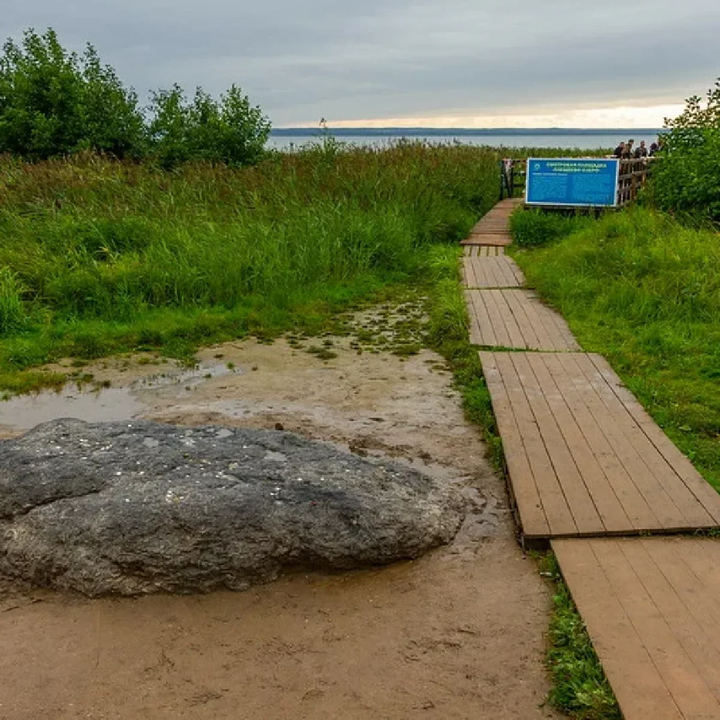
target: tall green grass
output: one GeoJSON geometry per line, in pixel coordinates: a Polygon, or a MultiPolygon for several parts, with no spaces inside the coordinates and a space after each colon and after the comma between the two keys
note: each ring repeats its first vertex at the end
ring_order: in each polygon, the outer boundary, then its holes
{"type": "Polygon", "coordinates": [[[605,354],[619,374],[670,437],[715,487],[720,490],[720,235],[712,231],[683,226],[669,216],[642,207],[607,216],[541,249],[516,253],[530,285],[563,313],[584,349],[605,354]]]}
{"type": "Polygon", "coordinates": [[[31,165],[8,158],[0,159],[0,386],[17,388],[15,372],[67,355],[94,357],[118,350],[161,346],[171,354],[184,354],[203,343],[249,333],[273,333],[296,326],[315,326],[340,309],[389,285],[423,281],[432,244],[457,242],[497,199],[497,152],[464,146],[433,147],[405,143],[379,150],[341,147],[338,143],[323,143],[294,154],[275,153],[257,167],[240,170],[200,164],[170,172],[137,164],[116,162],[93,155],[31,165]]]}

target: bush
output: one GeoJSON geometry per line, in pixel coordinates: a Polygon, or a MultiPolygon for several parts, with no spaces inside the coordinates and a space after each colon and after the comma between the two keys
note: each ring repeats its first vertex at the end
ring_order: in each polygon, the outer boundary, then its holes
{"type": "Polygon", "coordinates": [[[673,120],[666,120],[666,126],[669,130],[664,136],[663,150],[658,161],[654,165],[649,188],[649,198],[659,207],[666,210],[694,214],[720,223],[720,79],[708,92],[705,106],[699,96],[694,96],[687,100],[684,112],[673,120]]]}
{"type": "Polygon", "coordinates": [[[183,90],[176,84],[172,90],[155,92],[152,97],[151,111],[154,116],[149,129],[154,154],[164,167],[172,167],[182,162],[203,161],[239,166],[255,164],[261,157],[270,131],[270,122],[262,113],[259,107],[252,107],[248,99],[234,84],[218,103],[199,87],[192,102],[187,102],[183,90]]]}
{"type": "Polygon", "coordinates": [[[240,166],[255,164],[261,158],[270,130],[270,123],[258,107],[253,107],[235,84],[217,102],[199,87],[192,102],[187,102],[183,90],[175,84],[171,90],[160,90],[152,94],[149,123],[140,110],[135,92],[125,88],[111,67],[101,64],[96,50],[88,44],[82,56],[66,51],[51,28],[41,36],[31,29],[25,32],[20,46],[8,39],[0,63],[0,151],[35,161],[86,151],[106,153],[121,158],[155,157],[166,169],[191,160],[240,166]]]}
{"type": "Polygon", "coordinates": [[[552,211],[517,209],[510,218],[510,231],[515,242],[521,247],[537,247],[571,234],[588,222],[588,217],[574,214],[570,215],[552,211]]]}
{"type": "Polygon", "coordinates": [[[4,47],[4,54],[0,59],[0,152],[7,152],[35,160],[65,155],[84,149],[111,153],[118,157],[137,156],[142,153],[145,132],[143,118],[137,106],[137,98],[134,92],[125,88],[111,67],[102,65],[94,48],[88,44],[82,56],[67,52],[60,44],[54,31],[50,28],[41,36],[31,29],[24,33],[21,46],[8,39],[4,47]]]}

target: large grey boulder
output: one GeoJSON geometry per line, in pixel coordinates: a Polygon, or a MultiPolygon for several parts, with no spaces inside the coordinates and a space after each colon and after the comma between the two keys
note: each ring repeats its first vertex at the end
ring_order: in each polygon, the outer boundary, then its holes
{"type": "Polygon", "coordinates": [[[0,442],[0,572],[42,585],[77,590],[89,595],[207,591],[217,588],[244,589],[276,578],[282,568],[352,568],[416,557],[430,548],[451,541],[461,522],[463,509],[457,495],[427,476],[388,462],[369,461],[287,433],[215,427],[180,427],[146,421],[100,424],[65,419],[43,424],[19,438],[0,442]]]}

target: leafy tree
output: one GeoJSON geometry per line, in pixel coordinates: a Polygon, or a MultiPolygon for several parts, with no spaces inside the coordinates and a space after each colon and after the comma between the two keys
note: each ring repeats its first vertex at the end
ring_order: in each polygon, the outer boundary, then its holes
{"type": "Polygon", "coordinates": [[[237,86],[233,86],[217,101],[198,87],[192,102],[187,100],[183,91],[177,84],[170,90],[161,90],[153,94],[150,111],[152,116],[149,131],[154,153],[163,166],[170,167],[189,161],[204,161],[239,166],[253,164],[261,158],[270,130],[270,123],[257,106],[253,107],[237,86]]]}
{"type": "Polygon", "coordinates": [[[653,168],[650,192],[654,202],[664,209],[695,214],[720,222],[720,78],[709,91],[704,102],[699,95],[688,98],[684,112],[675,119],[666,119],[665,124],[669,131],[663,135],[663,149],[660,159],[653,168]]]}
{"type": "Polygon", "coordinates": [[[85,149],[109,152],[119,157],[141,155],[145,133],[143,117],[137,106],[137,98],[133,90],[126,90],[111,67],[102,65],[94,48],[88,44],[82,56],[68,52],[60,45],[56,34],[51,28],[41,35],[30,29],[24,33],[20,46],[10,39],[5,43],[0,61],[0,152],[8,152],[32,159],[43,159],[85,149]]]}
{"type": "Polygon", "coordinates": [[[178,85],[152,94],[149,124],[139,108],[134,90],[125,88],[112,67],[102,64],[94,47],[89,44],[81,55],[64,50],[52,28],[41,35],[29,28],[18,45],[9,38],[0,59],[0,150],[34,160],[66,155],[83,150],[105,152],[120,158],[154,156],[166,168],[190,161],[203,161],[240,166],[256,163],[261,157],[270,131],[270,122],[235,85],[217,101],[198,87],[192,102],[187,101],[183,90],[178,85]]]}

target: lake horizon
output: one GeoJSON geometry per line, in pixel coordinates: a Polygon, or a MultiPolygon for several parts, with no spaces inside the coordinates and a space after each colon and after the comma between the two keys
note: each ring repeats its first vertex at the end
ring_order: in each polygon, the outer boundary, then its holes
{"type": "Polygon", "coordinates": [[[664,130],[660,128],[434,128],[408,127],[360,128],[304,128],[291,127],[272,129],[268,143],[269,147],[279,150],[300,150],[304,145],[321,141],[323,137],[329,136],[351,145],[381,147],[402,140],[426,142],[430,144],[462,144],[500,148],[518,148],[522,147],[578,149],[596,150],[614,148],[622,140],[634,139],[636,147],[642,139],[649,146],[664,130]]]}

